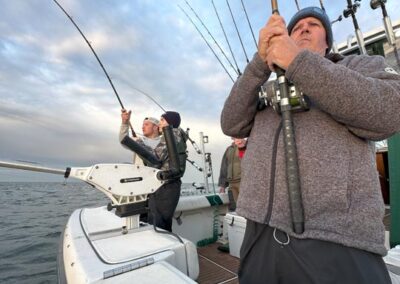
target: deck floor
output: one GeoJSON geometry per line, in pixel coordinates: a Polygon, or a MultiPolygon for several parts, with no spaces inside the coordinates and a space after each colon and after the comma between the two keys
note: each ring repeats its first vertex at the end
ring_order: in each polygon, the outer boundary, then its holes
{"type": "Polygon", "coordinates": [[[237,284],[239,283],[237,274],[239,266],[239,259],[230,255],[229,253],[219,251],[217,248],[220,244],[219,243],[215,243],[210,245],[203,247],[198,248],[199,262],[200,268],[200,272],[199,276],[197,280],[199,284],[214,284],[218,283],[231,284],[237,284]]]}

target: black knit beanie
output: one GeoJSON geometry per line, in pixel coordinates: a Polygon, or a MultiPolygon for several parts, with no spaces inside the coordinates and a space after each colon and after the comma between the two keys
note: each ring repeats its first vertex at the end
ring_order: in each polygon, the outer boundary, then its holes
{"type": "Polygon", "coordinates": [[[292,30],[296,24],[300,20],[308,17],[312,17],[317,19],[320,20],[326,32],[326,39],[328,47],[325,54],[329,53],[330,49],[332,48],[333,40],[333,36],[331,24],[330,20],[328,16],[321,8],[317,7],[308,7],[303,9],[302,9],[295,14],[290,21],[287,28],[288,30],[289,35],[290,35],[292,30]]]}
{"type": "Polygon", "coordinates": [[[161,115],[168,123],[170,125],[174,128],[178,128],[180,126],[181,120],[180,114],[178,112],[170,111],[166,111],[165,113],[161,115]]]}

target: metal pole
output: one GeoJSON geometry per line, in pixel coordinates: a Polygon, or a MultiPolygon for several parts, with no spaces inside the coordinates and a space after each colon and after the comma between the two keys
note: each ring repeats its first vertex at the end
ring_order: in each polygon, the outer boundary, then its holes
{"type": "Polygon", "coordinates": [[[66,171],[66,170],[57,169],[44,167],[30,165],[15,163],[0,161],[0,167],[10,168],[24,170],[40,172],[45,173],[57,174],[61,175],[65,175],[66,171]]]}

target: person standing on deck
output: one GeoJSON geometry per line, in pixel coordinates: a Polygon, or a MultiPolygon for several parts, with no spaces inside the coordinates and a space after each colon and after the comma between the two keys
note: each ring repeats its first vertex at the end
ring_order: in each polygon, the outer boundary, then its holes
{"type": "Polygon", "coordinates": [[[220,171],[219,180],[218,184],[220,188],[220,193],[224,193],[226,188],[229,186],[229,190],[231,190],[233,195],[234,202],[236,203],[237,201],[240,189],[241,169],[241,161],[244,155],[246,147],[246,139],[232,137],[233,143],[229,146],[227,148],[222,158],[220,171]]]}
{"type": "Polygon", "coordinates": [[[374,141],[386,139],[400,130],[400,76],[389,69],[382,56],[351,55],[346,57],[330,53],[333,39],[330,21],[325,12],[317,7],[308,7],[297,12],[286,27],[284,19],[278,15],[271,16],[259,34],[258,51],[234,85],[222,111],[221,124],[224,134],[235,137],[248,137],[247,150],[242,162],[241,190],[236,212],[248,220],[240,255],[241,259],[239,273],[239,283],[391,283],[382,255],[386,254],[383,223],[384,207],[376,169],[374,141]],[[310,111],[292,113],[297,147],[302,201],[304,210],[304,233],[298,234],[293,232],[286,180],[285,153],[281,127],[281,116],[270,107],[258,111],[257,105],[259,88],[269,79],[275,65],[286,71],[285,77],[309,98],[310,111]]]}
{"type": "MultiPolygon", "coordinates": [[[[158,227],[171,232],[172,230],[172,218],[179,200],[181,187],[182,182],[180,178],[184,175],[187,155],[186,152],[186,143],[187,137],[183,130],[179,127],[181,122],[181,118],[179,112],[168,111],[161,115],[159,123],[159,131],[161,134],[163,127],[171,126],[177,148],[179,163],[179,175],[169,179],[154,193],[149,196],[149,203],[150,213],[148,216],[148,221],[150,224],[154,224],[158,227]]],[[[165,139],[162,135],[160,141],[153,149],[144,143],[146,142],[136,138],[136,142],[137,142],[162,162],[160,169],[165,171],[169,170],[169,160],[168,151],[166,145],[165,139]]],[[[123,123],[129,125],[130,113],[123,110],[121,115],[123,123]]],[[[120,136],[120,142],[126,136],[120,136]]]]}

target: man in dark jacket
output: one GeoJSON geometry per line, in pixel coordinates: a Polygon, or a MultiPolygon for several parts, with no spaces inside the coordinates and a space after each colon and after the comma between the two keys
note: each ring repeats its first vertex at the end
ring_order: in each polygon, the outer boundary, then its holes
{"type": "Polygon", "coordinates": [[[385,254],[383,217],[384,209],[375,162],[374,141],[387,138],[400,129],[400,76],[389,69],[382,57],[358,55],[345,57],[329,54],[333,41],[330,21],[325,12],[316,7],[309,7],[299,11],[291,20],[287,28],[282,17],[273,14],[259,34],[258,51],[234,85],[225,103],[221,118],[222,129],[226,135],[237,137],[249,137],[245,156],[242,162],[241,190],[236,211],[247,219],[247,226],[241,250],[241,262],[239,277],[241,283],[391,283],[382,258],[385,254]],[[302,201],[304,209],[304,232],[298,235],[293,231],[286,180],[285,153],[281,127],[281,116],[269,107],[259,112],[257,107],[259,89],[269,78],[274,66],[278,66],[286,71],[285,77],[296,85],[298,89],[309,97],[310,111],[293,113],[294,129],[297,146],[302,201]]]}
{"type": "MultiPolygon", "coordinates": [[[[179,128],[181,122],[181,118],[179,112],[167,111],[161,115],[158,127],[161,134],[163,127],[171,126],[175,140],[179,159],[179,175],[170,178],[154,193],[149,196],[149,204],[150,212],[148,216],[148,222],[168,231],[172,232],[172,219],[179,200],[182,182],[180,178],[182,177],[185,171],[186,159],[186,136],[183,130],[179,128]]],[[[159,142],[155,147],[151,147],[145,143],[142,139],[136,139],[136,142],[161,161],[160,170],[170,170],[170,160],[164,136],[162,136],[159,142]]],[[[123,131],[119,133],[127,133],[131,112],[123,110],[121,114],[123,131]]],[[[125,136],[120,134],[120,139],[121,143],[125,136]]]]}
{"type": "Polygon", "coordinates": [[[233,195],[234,202],[236,203],[237,201],[240,189],[241,171],[241,161],[244,155],[246,147],[246,139],[238,138],[232,138],[233,142],[230,146],[228,146],[223,156],[221,163],[219,179],[218,185],[220,186],[220,193],[224,193],[226,188],[229,186],[229,190],[231,190],[233,195]]]}

